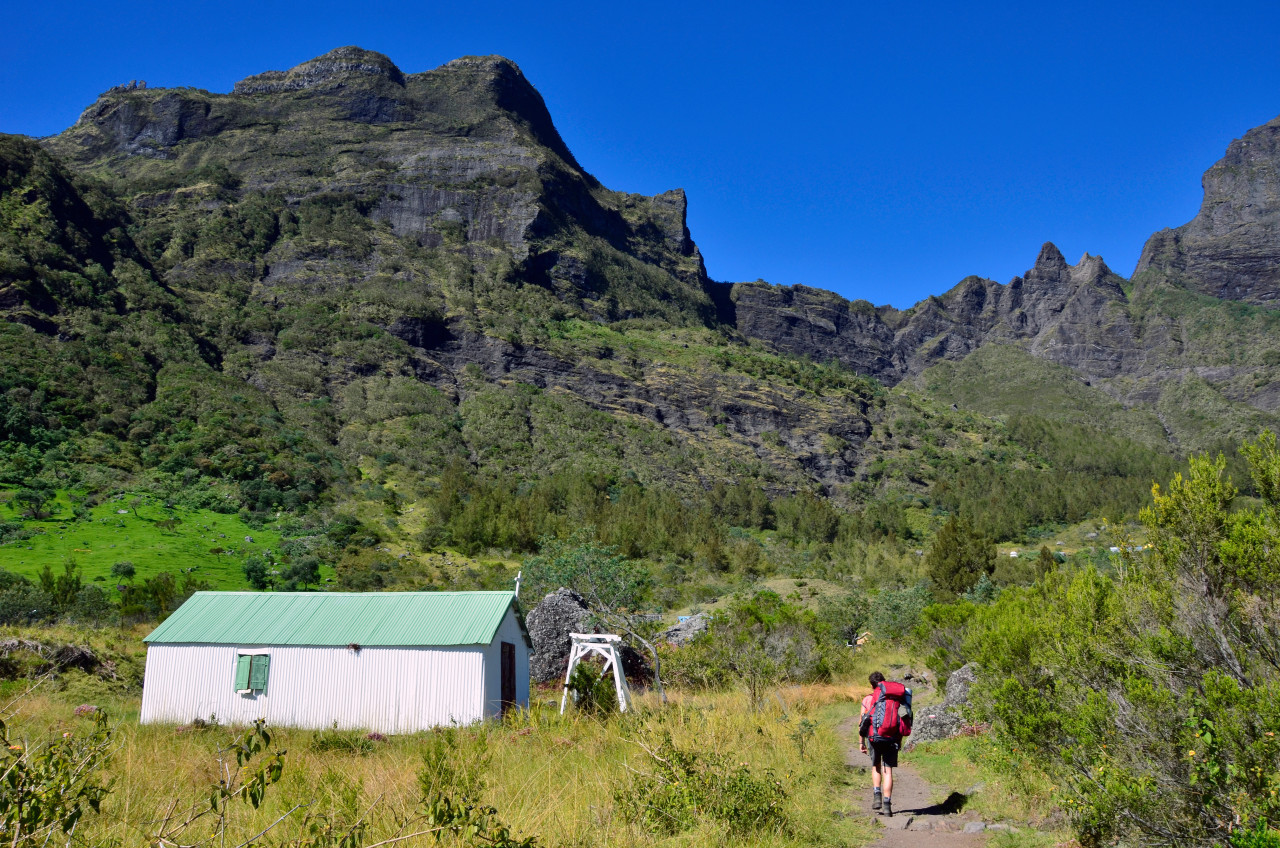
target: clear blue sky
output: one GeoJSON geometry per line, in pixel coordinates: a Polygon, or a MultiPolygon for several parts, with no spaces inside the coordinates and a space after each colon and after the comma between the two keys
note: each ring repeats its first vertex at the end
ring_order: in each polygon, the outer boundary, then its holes
{"type": "Polygon", "coordinates": [[[690,197],[690,226],[713,278],[810,285],[903,307],[975,273],[1004,282],[1029,267],[1043,241],[1053,240],[1073,263],[1083,252],[1100,253],[1116,271],[1128,276],[1149,233],[1192,218],[1201,202],[1199,179],[1232,139],[1280,114],[1280,2],[785,4],[450,2],[386,3],[157,2],[25,3],[4,0],[7,33],[1,59],[0,131],[45,135],[65,129],[102,89],[134,78],[156,86],[188,85],[226,93],[237,79],[268,69],[284,69],[344,44],[385,52],[406,72],[426,71],[460,55],[498,53],[515,60],[541,92],[576,159],[611,189],[650,193],[683,186],[690,197]]]}

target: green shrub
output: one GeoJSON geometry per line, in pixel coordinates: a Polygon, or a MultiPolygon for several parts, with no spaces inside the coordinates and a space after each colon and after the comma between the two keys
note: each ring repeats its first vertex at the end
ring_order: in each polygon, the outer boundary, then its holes
{"type": "Polygon", "coordinates": [[[88,728],[77,728],[47,742],[32,744],[10,738],[4,722],[0,721],[0,772],[3,776],[4,791],[0,795],[0,829],[12,846],[47,844],[57,831],[70,835],[88,808],[97,812],[110,787],[100,781],[113,748],[105,711],[96,710],[88,728]]]}
{"type": "Polygon", "coordinates": [[[915,628],[923,612],[934,600],[933,593],[928,583],[921,582],[910,588],[899,590],[888,590],[882,591],[870,601],[870,629],[878,638],[892,640],[903,638],[915,628]]]}
{"type": "Polygon", "coordinates": [[[1121,543],[1112,575],[1089,568],[1048,572],[1032,588],[1006,588],[993,603],[962,612],[926,614],[942,631],[934,660],[940,672],[960,661],[978,661],[983,684],[973,689],[973,706],[988,720],[1001,747],[1021,754],[1004,764],[1011,772],[1031,768],[1045,771],[1058,786],[1077,837],[1086,847],[1128,841],[1161,844],[1222,844],[1236,839],[1236,823],[1246,823],[1267,839],[1280,817],[1280,675],[1275,660],[1280,644],[1276,613],[1280,606],[1280,575],[1274,554],[1280,537],[1280,451],[1271,433],[1244,447],[1259,500],[1240,504],[1222,458],[1193,457],[1186,477],[1177,474],[1167,488],[1155,487],[1152,506],[1141,513],[1152,546],[1149,552],[1121,543]]]}
{"type": "Polygon", "coordinates": [[[418,775],[419,786],[424,798],[440,796],[451,797],[455,796],[473,800],[478,799],[486,784],[486,775],[492,759],[488,749],[488,735],[483,729],[478,731],[463,731],[456,728],[438,728],[426,736],[423,752],[423,766],[418,775]],[[471,738],[463,739],[464,732],[471,738]]]}
{"type": "Polygon", "coordinates": [[[786,804],[787,794],[781,782],[768,771],[756,776],[745,763],[733,763],[724,755],[677,746],[667,731],[641,745],[650,754],[650,772],[632,771],[629,778],[614,789],[614,801],[623,816],[654,833],[671,835],[690,829],[708,818],[725,824],[734,835],[746,835],[762,831],[785,832],[791,827],[786,804]]]}
{"type": "Polygon", "coordinates": [[[578,662],[568,682],[568,688],[575,707],[590,715],[607,715],[615,711],[618,706],[616,688],[612,673],[602,675],[599,666],[591,663],[578,662]]]}
{"type": "Polygon", "coordinates": [[[1231,848],[1280,848],[1280,830],[1267,827],[1264,823],[1258,822],[1251,830],[1239,830],[1232,834],[1230,841],[1231,848]]]}

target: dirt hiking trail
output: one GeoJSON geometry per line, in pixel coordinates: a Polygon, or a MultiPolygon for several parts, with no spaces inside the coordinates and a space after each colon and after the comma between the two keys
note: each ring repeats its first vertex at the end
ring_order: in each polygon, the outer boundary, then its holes
{"type": "Polygon", "coordinates": [[[846,741],[845,762],[855,773],[854,808],[850,815],[873,820],[885,829],[871,848],[927,848],[932,845],[947,848],[977,848],[984,845],[994,832],[1011,829],[1006,824],[985,824],[976,814],[964,811],[968,797],[958,791],[943,789],[928,783],[911,766],[909,753],[903,753],[901,765],[893,771],[893,817],[885,817],[872,811],[872,795],[869,757],[859,751],[856,717],[851,717],[840,723],[838,730],[846,741]]]}

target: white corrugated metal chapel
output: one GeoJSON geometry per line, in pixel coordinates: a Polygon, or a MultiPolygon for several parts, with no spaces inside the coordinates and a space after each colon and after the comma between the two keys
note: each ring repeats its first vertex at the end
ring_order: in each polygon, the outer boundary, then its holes
{"type": "Polygon", "coordinates": [[[214,716],[219,723],[242,725],[262,718],[274,727],[365,729],[386,733],[409,733],[443,725],[463,725],[499,715],[508,707],[528,707],[530,642],[512,592],[405,592],[365,593],[197,592],[148,636],[141,723],[185,723],[214,716]]]}

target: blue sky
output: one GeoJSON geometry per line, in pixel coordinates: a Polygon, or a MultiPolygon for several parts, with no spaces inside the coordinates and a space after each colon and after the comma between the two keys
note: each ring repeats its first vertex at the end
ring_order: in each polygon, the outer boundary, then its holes
{"type": "Polygon", "coordinates": [[[386,53],[406,72],[426,71],[460,55],[498,53],[515,60],[541,92],[575,157],[611,189],[650,193],[683,186],[690,198],[689,224],[713,278],[810,285],[902,308],[973,273],[1005,282],[1031,265],[1043,241],[1054,240],[1073,263],[1085,252],[1101,254],[1118,273],[1129,275],[1148,234],[1192,218],[1201,202],[1200,176],[1232,139],[1280,114],[1280,4],[1274,2],[805,4],[587,3],[189,2],[3,3],[8,33],[0,61],[0,131],[47,135],[69,126],[101,90],[134,78],[155,86],[188,85],[225,93],[240,78],[268,69],[284,69],[346,43],[386,53]]]}

